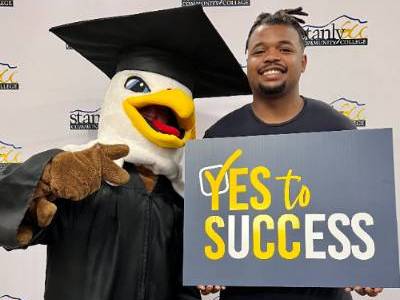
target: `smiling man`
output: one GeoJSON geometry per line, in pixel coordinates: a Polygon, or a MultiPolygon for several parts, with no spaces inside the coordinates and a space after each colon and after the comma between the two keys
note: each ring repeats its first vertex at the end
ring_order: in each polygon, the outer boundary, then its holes
{"type": "MultiPolygon", "coordinates": [[[[307,16],[300,7],[296,9],[281,10],[273,14],[263,13],[259,15],[251,28],[246,42],[248,79],[253,95],[253,101],[225,116],[206,131],[204,138],[248,136],[308,132],[334,131],[356,129],[351,121],[336,111],[324,102],[301,96],[299,90],[299,83],[301,75],[306,69],[307,57],[304,51],[305,45],[304,41],[306,34],[300,24],[305,22],[295,16],[307,16]]],[[[245,288],[241,287],[228,287],[221,298],[225,300],[248,299],[256,300],[267,299],[280,300],[294,299],[299,300],[304,299],[333,299],[337,300],[351,299],[350,293],[346,293],[345,288],[317,288],[298,287],[294,288],[272,287],[245,288]]],[[[375,296],[383,290],[378,288],[368,288],[354,287],[355,291],[362,295],[375,296]]],[[[219,290],[221,286],[198,286],[203,294],[219,290]]],[[[346,288],[348,292],[354,288],[346,288]]]]}

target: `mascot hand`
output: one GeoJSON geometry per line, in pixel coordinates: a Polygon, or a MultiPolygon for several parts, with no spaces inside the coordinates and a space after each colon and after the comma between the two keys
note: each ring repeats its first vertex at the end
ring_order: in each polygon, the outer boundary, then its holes
{"type": "Polygon", "coordinates": [[[72,152],[62,152],[58,154],[47,164],[37,187],[33,195],[28,214],[18,229],[17,238],[18,242],[23,246],[27,245],[32,238],[32,224],[36,224],[40,227],[45,227],[50,224],[56,212],[57,208],[53,201],[57,198],[63,198],[75,201],[81,200],[99,189],[102,181],[107,181],[114,185],[121,185],[129,182],[129,174],[112,161],[126,156],[129,152],[128,146],[124,145],[108,145],[96,144],[90,148],[82,151],[72,152]]]}
{"type": "Polygon", "coordinates": [[[57,198],[63,198],[75,201],[81,200],[99,189],[102,181],[107,181],[115,185],[121,185],[129,182],[129,174],[112,161],[126,156],[129,152],[128,146],[124,145],[106,145],[96,144],[90,148],[82,151],[72,152],[63,152],[56,155],[46,167],[42,176],[41,181],[49,190],[52,195],[57,198]]]}

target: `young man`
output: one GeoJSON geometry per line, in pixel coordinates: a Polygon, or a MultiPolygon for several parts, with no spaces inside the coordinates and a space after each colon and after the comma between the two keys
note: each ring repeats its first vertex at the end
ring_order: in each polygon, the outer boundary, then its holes
{"type": "MultiPolygon", "coordinates": [[[[305,23],[295,15],[308,15],[299,8],[291,10],[281,10],[273,14],[263,13],[258,16],[250,31],[246,42],[248,79],[253,95],[253,102],[234,111],[224,117],[206,131],[205,138],[246,136],[308,132],[317,132],[356,129],[351,121],[323,102],[300,96],[299,91],[299,82],[301,75],[306,70],[307,57],[304,53],[305,44],[304,39],[306,34],[299,23],[305,23]]],[[[294,299],[298,300],[305,299],[333,299],[337,300],[351,299],[349,291],[354,290],[361,295],[375,296],[381,292],[381,288],[306,288],[266,287],[249,288],[237,287],[229,287],[223,293],[221,298],[225,300],[248,299],[257,300],[268,299],[279,300],[294,299]]],[[[220,290],[221,286],[198,286],[203,294],[220,290]]]]}

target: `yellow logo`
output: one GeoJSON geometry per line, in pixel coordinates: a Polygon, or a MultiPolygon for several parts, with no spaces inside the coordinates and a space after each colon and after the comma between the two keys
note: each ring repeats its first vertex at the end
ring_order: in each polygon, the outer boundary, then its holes
{"type": "Polygon", "coordinates": [[[368,28],[367,21],[351,17],[346,15],[343,15],[331,21],[325,25],[320,26],[312,25],[308,25],[302,26],[306,33],[306,37],[305,42],[307,46],[335,46],[358,45],[368,45],[367,28],[368,28]]]}
{"type": "Polygon", "coordinates": [[[21,147],[18,147],[12,144],[10,144],[0,141],[0,164],[15,163],[21,163],[22,161],[22,156],[21,147]]]}
{"type": "Polygon", "coordinates": [[[19,85],[15,78],[15,76],[17,72],[17,68],[16,66],[12,66],[8,64],[0,62],[0,90],[14,90],[19,89],[19,85]]]}
{"type": "Polygon", "coordinates": [[[365,127],[366,125],[366,120],[365,115],[366,105],[353,100],[351,100],[344,98],[340,98],[330,103],[331,106],[345,116],[352,120],[354,124],[358,127],[365,127]]]}

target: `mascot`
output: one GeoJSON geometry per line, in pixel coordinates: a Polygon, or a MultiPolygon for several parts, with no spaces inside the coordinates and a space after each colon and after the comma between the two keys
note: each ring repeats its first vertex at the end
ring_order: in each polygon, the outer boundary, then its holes
{"type": "Polygon", "coordinates": [[[0,244],[10,250],[36,244],[47,244],[47,264],[45,296],[46,300],[175,299],[198,299],[198,293],[189,293],[181,286],[182,242],[183,182],[180,164],[183,145],[195,136],[195,118],[193,98],[249,94],[249,89],[245,74],[199,5],[138,14],[79,22],[55,27],[50,30],[112,79],[101,110],[101,119],[97,139],[85,145],[54,149],[35,155],[21,165],[10,165],[3,173],[0,183],[0,244]]]}

